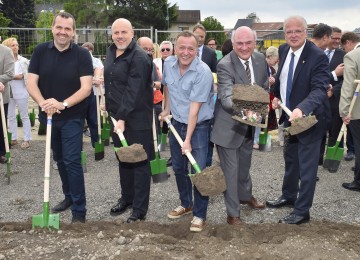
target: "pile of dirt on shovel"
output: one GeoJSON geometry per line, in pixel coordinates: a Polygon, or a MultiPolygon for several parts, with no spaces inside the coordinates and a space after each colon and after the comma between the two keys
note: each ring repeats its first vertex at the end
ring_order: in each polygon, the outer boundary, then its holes
{"type": "Polygon", "coordinates": [[[268,92],[267,92],[261,87],[255,84],[254,85],[236,84],[233,87],[233,95],[232,97],[234,114],[242,118],[241,110],[245,109],[260,113],[262,115],[266,115],[268,111],[268,105],[270,101],[268,92]]]}

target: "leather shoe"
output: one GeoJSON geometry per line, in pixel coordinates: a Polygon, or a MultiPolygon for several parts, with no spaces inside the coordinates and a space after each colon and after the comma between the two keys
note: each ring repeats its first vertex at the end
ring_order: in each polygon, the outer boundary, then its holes
{"type": "Polygon", "coordinates": [[[294,206],[294,201],[286,199],[281,196],[278,199],[274,200],[270,200],[266,201],[266,205],[270,208],[278,208],[286,206],[294,206]]]}
{"type": "Polygon", "coordinates": [[[354,153],[352,152],[347,152],[347,153],[344,157],[345,161],[350,161],[354,159],[354,153]]]}
{"type": "Polygon", "coordinates": [[[110,211],[110,215],[115,216],[122,214],[129,208],[132,208],[132,203],[127,203],[120,199],[117,204],[112,207],[110,211]]]}
{"type": "Polygon", "coordinates": [[[140,221],[144,221],[146,219],[146,215],[144,215],[139,213],[133,212],[129,218],[128,218],[126,222],[128,223],[132,223],[138,221],[138,220],[140,221]]]}
{"type": "Polygon", "coordinates": [[[342,186],[347,189],[354,191],[360,191],[360,185],[356,182],[354,181],[350,183],[343,183],[342,186]]]}
{"type": "Polygon", "coordinates": [[[74,203],[70,200],[72,199],[65,198],[64,200],[52,208],[52,212],[54,213],[58,213],[66,210],[71,207],[71,205],[74,203]]]}
{"type": "Polygon", "coordinates": [[[351,167],[351,170],[354,171],[355,171],[355,166],[351,167]]]}
{"type": "Polygon", "coordinates": [[[290,214],[283,218],[279,220],[279,223],[288,224],[295,224],[299,225],[300,224],[309,222],[310,218],[310,215],[303,216],[297,215],[293,213],[290,213],[290,214]]]}
{"type": "Polygon", "coordinates": [[[248,201],[244,201],[240,200],[240,204],[246,204],[253,208],[254,209],[264,209],[266,207],[264,203],[258,202],[256,198],[252,196],[250,200],[248,201]]]}
{"type": "Polygon", "coordinates": [[[7,162],[7,158],[4,156],[0,156],[0,162],[1,164],[5,164],[7,162]]]}
{"type": "Polygon", "coordinates": [[[227,223],[230,225],[234,225],[236,226],[244,224],[244,222],[239,218],[241,217],[235,217],[227,216],[227,223]]]}
{"type": "Polygon", "coordinates": [[[85,223],[86,219],[85,215],[73,214],[71,223],[73,224],[78,223],[85,223]]]}

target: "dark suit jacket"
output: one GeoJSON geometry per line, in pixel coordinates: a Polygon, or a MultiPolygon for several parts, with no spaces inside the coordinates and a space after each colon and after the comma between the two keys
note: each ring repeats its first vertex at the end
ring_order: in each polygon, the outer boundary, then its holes
{"type": "MultiPolygon", "coordinates": [[[[345,53],[342,49],[336,49],[330,62],[330,71],[331,71],[335,70],[338,65],[344,62],[343,61],[343,60],[345,53]]],[[[341,88],[343,80],[343,76],[339,76],[338,79],[338,81],[334,81],[333,77],[331,77],[330,85],[331,83],[333,87],[333,95],[335,99],[336,99],[338,103],[340,98],[341,92],[341,88]]]]}
{"type": "MultiPolygon", "coordinates": [[[[330,121],[330,108],[326,92],[331,78],[328,59],[324,52],[310,41],[306,41],[305,45],[301,54],[294,73],[292,90],[290,97],[290,106],[289,108],[292,112],[295,108],[299,108],[305,115],[309,115],[311,113],[316,116],[318,123],[309,129],[297,135],[299,141],[305,144],[309,144],[316,140],[320,139],[324,136],[328,122],[330,121]]],[[[274,96],[281,99],[280,92],[280,77],[283,66],[290,48],[288,44],[284,44],[279,47],[279,67],[274,85],[274,96]]],[[[284,111],[280,121],[285,120],[285,127],[288,121],[284,111]]]]}
{"type": "MultiPolygon", "coordinates": [[[[212,130],[211,141],[214,143],[223,147],[232,149],[239,148],[242,144],[248,130],[249,126],[233,119],[232,99],[233,85],[236,84],[250,84],[247,74],[243,65],[234,50],[232,52],[224,57],[219,63],[217,68],[218,70],[218,95],[215,107],[214,125],[212,130]]],[[[267,63],[263,54],[255,52],[251,56],[255,80],[256,84],[268,90],[269,83],[268,80],[267,63]]]]}
{"type": "Polygon", "coordinates": [[[204,45],[203,48],[201,59],[201,60],[209,66],[210,70],[214,73],[216,73],[217,58],[216,55],[215,51],[204,45]]]}

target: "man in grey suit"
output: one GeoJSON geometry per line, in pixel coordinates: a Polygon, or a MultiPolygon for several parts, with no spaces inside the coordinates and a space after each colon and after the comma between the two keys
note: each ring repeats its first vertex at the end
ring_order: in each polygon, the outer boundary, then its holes
{"type": "Polygon", "coordinates": [[[227,213],[227,223],[231,225],[238,225],[242,223],[240,216],[240,203],[245,203],[254,208],[265,208],[264,204],[258,202],[252,195],[252,183],[249,171],[251,163],[254,128],[248,125],[239,122],[232,119],[233,112],[232,105],[232,93],[234,84],[250,84],[255,83],[267,90],[269,86],[267,70],[267,64],[264,55],[253,51],[256,49],[256,33],[248,27],[243,26],[236,29],[232,37],[233,49],[230,54],[224,57],[219,63],[217,67],[218,79],[218,97],[215,109],[215,120],[211,138],[211,141],[216,144],[221,166],[226,179],[227,189],[224,194],[227,213]],[[249,78],[245,69],[248,62],[250,70],[251,78],[249,78]]]}
{"type": "MultiPolygon", "coordinates": [[[[10,90],[8,82],[13,79],[14,75],[14,67],[15,61],[12,50],[4,45],[0,44],[0,93],[1,91],[4,105],[5,119],[7,116],[7,112],[8,104],[10,97],[10,90]]],[[[0,163],[6,163],[7,159],[5,156],[6,152],[5,149],[5,145],[4,138],[0,138],[0,163]]],[[[4,136],[2,124],[2,120],[0,120],[0,133],[2,137],[4,136]]]]}

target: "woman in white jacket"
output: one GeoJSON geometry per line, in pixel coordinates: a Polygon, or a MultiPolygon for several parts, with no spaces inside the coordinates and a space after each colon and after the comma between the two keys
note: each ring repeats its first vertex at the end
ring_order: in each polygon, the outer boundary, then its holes
{"type": "Polygon", "coordinates": [[[14,145],[18,144],[17,137],[17,130],[16,109],[16,105],[18,108],[23,125],[24,137],[24,141],[21,145],[21,149],[25,149],[30,146],[31,134],[31,126],[28,111],[28,100],[29,96],[28,92],[26,88],[26,81],[28,70],[29,60],[23,57],[18,54],[19,48],[18,42],[16,38],[9,38],[5,40],[4,39],[3,44],[12,49],[14,55],[15,61],[15,75],[13,79],[9,82],[10,86],[10,99],[8,107],[9,130],[12,134],[12,139],[11,144],[14,145]]]}

